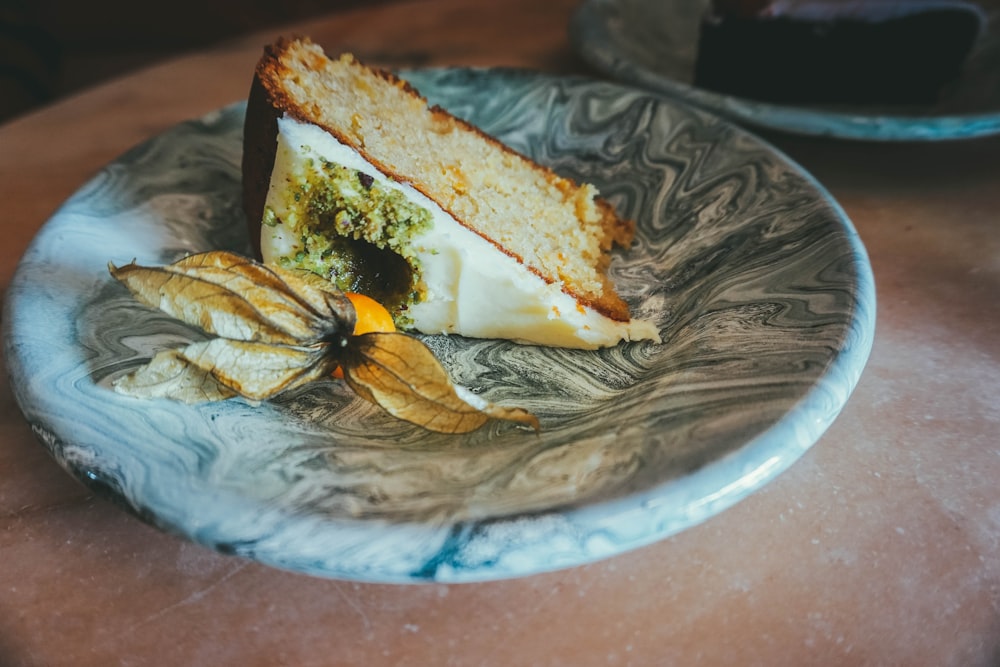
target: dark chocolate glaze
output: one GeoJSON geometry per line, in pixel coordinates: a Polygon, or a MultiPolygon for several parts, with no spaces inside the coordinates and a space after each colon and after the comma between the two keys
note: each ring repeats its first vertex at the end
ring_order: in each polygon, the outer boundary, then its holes
{"type": "Polygon", "coordinates": [[[244,150],[242,158],[243,204],[250,240],[257,259],[261,258],[260,238],[262,217],[277,147],[277,126],[278,112],[270,102],[267,92],[255,74],[249,94],[244,125],[244,150]]]}
{"type": "Polygon", "coordinates": [[[713,15],[702,21],[694,85],[721,93],[763,101],[782,103],[908,104],[917,105],[934,103],[943,87],[957,78],[980,30],[980,17],[974,12],[959,7],[928,9],[889,19],[871,21],[852,16],[813,21],[783,16],[746,18],[713,15]]]}

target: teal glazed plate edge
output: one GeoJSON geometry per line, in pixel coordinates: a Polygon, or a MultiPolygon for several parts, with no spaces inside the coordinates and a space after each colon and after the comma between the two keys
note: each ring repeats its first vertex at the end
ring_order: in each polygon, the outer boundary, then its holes
{"type": "Polygon", "coordinates": [[[706,0],[583,0],[571,17],[568,32],[573,49],[591,68],[613,79],[663,94],[721,115],[746,127],[796,134],[859,141],[909,141],[918,142],[982,138],[1000,134],[1000,31],[998,11],[988,15],[988,28],[971,53],[961,78],[945,90],[937,103],[926,107],[862,106],[800,106],[768,103],[719,93],[693,85],[699,24],[706,5],[706,0]]]}
{"type": "Polygon", "coordinates": [[[154,526],[210,548],[307,575],[359,581],[403,583],[492,581],[580,565],[647,545],[707,520],[775,478],[815,443],[844,407],[867,362],[874,334],[876,293],[865,249],[847,216],[815,179],[767,143],[711,113],[620,84],[502,69],[428,69],[403,73],[424,95],[563,175],[594,183],[621,213],[637,221],[637,242],[612,262],[612,276],[636,316],[656,320],[664,343],[629,343],[601,351],[564,350],[443,336],[423,337],[457,382],[497,403],[525,406],[541,418],[540,435],[500,422],[463,436],[441,436],[393,419],[331,379],[256,405],[239,399],[193,405],[120,396],[109,383],[164,349],[198,339],[202,334],[136,302],[108,273],[107,262],[168,263],[190,253],[216,248],[250,253],[241,202],[240,165],[244,102],[173,127],[112,161],[68,200],[38,232],[16,269],[4,306],[4,348],[16,401],[38,438],[68,473],[154,526]]]}

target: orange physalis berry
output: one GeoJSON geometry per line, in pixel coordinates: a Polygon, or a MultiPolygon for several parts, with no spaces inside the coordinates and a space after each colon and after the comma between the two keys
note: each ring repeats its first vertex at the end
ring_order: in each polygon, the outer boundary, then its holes
{"type": "Polygon", "coordinates": [[[375,300],[363,294],[349,292],[345,294],[355,308],[357,320],[353,334],[358,335],[370,332],[391,332],[396,330],[392,317],[385,307],[375,300]]]}
{"type": "MultiPolygon", "coordinates": [[[[396,328],[391,315],[382,305],[375,300],[365,295],[358,293],[346,292],[345,296],[350,300],[356,311],[356,322],[353,335],[359,335],[371,332],[394,332],[396,328]]],[[[342,369],[338,367],[332,374],[336,379],[343,379],[342,369]]]]}

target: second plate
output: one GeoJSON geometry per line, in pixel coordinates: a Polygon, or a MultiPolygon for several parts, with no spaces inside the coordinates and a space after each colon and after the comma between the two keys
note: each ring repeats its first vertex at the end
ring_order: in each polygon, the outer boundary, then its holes
{"type": "Polygon", "coordinates": [[[800,134],[870,141],[927,141],[981,137],[1000,133],[1000,35],[990,29],[971,54],[962,77],[937,104],[927,108],[802,106],[771,104],[714,92],[692,85],[700,23],[707,0],[584,0],[572,17],[569,30],[572,44],[583,59],[600,71],[623,82],[645,87],[715,112],[747,126],[800,134]]]}

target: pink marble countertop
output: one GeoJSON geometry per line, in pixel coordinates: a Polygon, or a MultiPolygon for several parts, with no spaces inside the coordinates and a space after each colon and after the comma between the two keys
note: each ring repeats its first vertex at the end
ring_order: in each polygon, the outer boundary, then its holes
{"type": "MultiPolygon", "coordinates": [[[[85,490],[56,464],[25,424],[5,380],[0,387],[0,664],[14,667],[113,665],[993,665],[1000,659],[1000,159],[1000,139],[933,143],[874,144],[774,135],[764,137],[813,174],[843,206],[867,247],[876,280],[878,307],[876,337],[868,366],[844,411],[818,443],[777,479],[732,508],[673,538],[594,564],[519,579],[479,584],[376,585],[317,579],[226,556],[160,532],[85,490]]],[[[4,290],[29,240],[62,201],[104,164],[135,144],[175,124],[244,97],[266,34],[181,58],[108,83],[0,127],[0,199],[3,203],[0,273],[4,290]]],[[[378,5],[295,26],[330,49],[350,49],[386,64],[522,65],[553,72],[586,71],[569,48],[565,27],[575,1],[478,4],[456,0],[428,0],[378,5]]]]}

